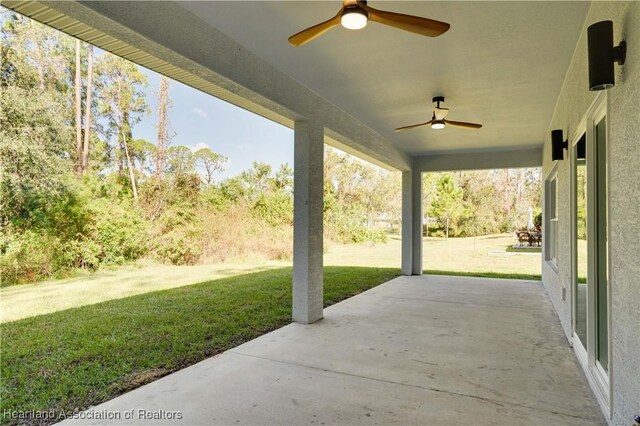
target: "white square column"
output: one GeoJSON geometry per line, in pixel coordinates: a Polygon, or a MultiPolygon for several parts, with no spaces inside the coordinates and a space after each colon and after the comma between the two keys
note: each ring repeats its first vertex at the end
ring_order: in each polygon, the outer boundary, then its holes
{"type": "Polygon", "coordinates": [[[323,205],[324,161],[324,128],[322,124],[312,120],[295,121],[294,130],[294,213],[293,296],[292,321],[308,324],[323,318],[323,205]]]}
{"type": "Polygon", "coordinates": [[[402,174],[402,211],[401,234],[402,254],[401,259],[401,275],[412,275],[413,245],[412,224],[413,226],[412,219],[413,212],[412,205],[412,171],[404,171],[402,174]]]}
{"type": "Polygon", "coordinates": [[[422,252],[423,248],[423,211],[422,188],[422,174],[420,170],[413,166],[411,184],[412,189],[411,193],[412,205],[411,207],[412,211],[412,272],[413,275],[423,275],[423,256],[422,252]]]}

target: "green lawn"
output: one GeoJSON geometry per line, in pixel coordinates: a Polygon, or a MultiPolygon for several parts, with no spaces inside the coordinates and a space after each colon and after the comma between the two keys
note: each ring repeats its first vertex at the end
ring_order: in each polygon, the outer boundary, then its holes
{"type": "MultiPolygon", "coordinates": [[[[112,271],[107,270],[68,279],[5,287],[0,287],[0,323],[130,296],[188,285],[214,279],[290,266],[290,262],[255,261],[242,263],[225,263],[210,265],[180,266],[149,264],[125,267],[112,271]]],[[[470,238],[453,238],[446,240],[439,238],[424,238],[424,265],[426,273],[437,274],[492,277],[540,280],[541,255],[530,251],[514,252],[509,247],[514,243],[514,237],[508,234],[470,238]]],[[[388,243],[372,245],[350,245],[330,244],[324,258],[324,264],[330,266],[350,266],[399,268],[401,260],[401,242],[399,236],[390,236],[388,243]]]]}
{"type": "MultiPolygon", "coordinates": [[[[280,268],[236,276],[79,307],[2,324],[1,352],[2,356],[0,397],[3,423],[12,423],[5,415],[5,410],[80,410],[112,398],[124,392],[245,342],[290,322],[291,300],[291,268],[280,268]]],[[[325,268],[324,299],[327,306],[371,288],[397,276],[397,268],[329,267],[325,268]]]]}
{"type": "MultiPolygon", "coordinates": [[[[541,253],[528,251],[524,252],[512,252],[508,250],[514,243],[514,234],[500,234],[472,238],[452,238],[448,239],[431,237],[423,239],[423,265],[426,273],[436,273],[452,275],[491,276],[510,278],[541,279],[541,253]]],[[[380,244],[372,246],[332,245],[324,256],[325,264],[334,265],[344,265],[397,267],[401,261],[401,239],[397,236],[391,236],[386,244],[380,244]]]]}
{"type": "Polygon", "coordinates": [[[145,293],[173,288],[243,274],[290,266],[288,262],[263,262],[223,263],[208,265],[186,265],[180,266],[156,264],[141,264],[137,266],[127,266],[112,270],[101,270],[94,273],[60,280],[51,280],[37,283],[0,287],[0,323],[63,310],[67,309],[145,293]]]}

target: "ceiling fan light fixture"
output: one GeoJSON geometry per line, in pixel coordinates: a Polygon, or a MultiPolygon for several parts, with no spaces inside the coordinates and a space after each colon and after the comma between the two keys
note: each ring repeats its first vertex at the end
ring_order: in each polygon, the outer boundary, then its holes
{"type": "Polygon", "coordinates": [[[443,120],[436,120],[432,122],[431,127],[432,129],[436,129],[436,130],[445,128],[445,124],[443,120]]]}
{"type": "Polygon", "coordinates": [[[357,6],[349,6],[344,9],[341,16],[341,24],[344,28],[352,30],[358,30],[363,28],[367,25],[368,19],[368,15],[366,11],[361,8],[357,6]]]}

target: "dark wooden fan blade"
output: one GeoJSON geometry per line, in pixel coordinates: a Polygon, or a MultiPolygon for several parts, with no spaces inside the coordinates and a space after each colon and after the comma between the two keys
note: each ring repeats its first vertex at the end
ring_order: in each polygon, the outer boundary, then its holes
{"type": "Polygon", "coordinates": [[[398,132],[427,125],[431,124],[433,120],[429,120],[428,122],[402,127],[395,129],[396,132],[398,132]]]}
{"type": "Polygon", "coordinates": [[[444,121],[447,126],[449,126],[467,129],[479,129],[483,126],[480,124],[471,123],[454,121],[447,120],[445,119],[444,121]]]}
{"type": "Polygon", "coordinates": [[[341,17],[342,9],[334,17],[328,20],[306,29],[288,38],[289,43],[297,47],[301,46],[311,41],[320,36],[335,26],[339,25],[341,21],[341,17]]]}
{"type": "Polygon", "coordinates": [[[436,37],[444,33],[450,28],[450,24],[447,23],[420,17],[385,11],[375,9],[361,2],[357,2],[361,7],[368,12],[371,21],[390,26],[407,31],[431,37],[436,37]]]}

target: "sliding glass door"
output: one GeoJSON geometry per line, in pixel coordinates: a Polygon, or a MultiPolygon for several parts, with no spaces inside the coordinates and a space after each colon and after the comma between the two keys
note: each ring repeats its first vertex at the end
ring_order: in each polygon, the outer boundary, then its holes
{"type": "Polygon", "coordinates": [[[610,395],[609,376],[609,270],[607,162],[607,133],[606,102],[602,101],[598,107],[594,107],[587,115],[583,123],[583,133],[574,138],[571,145],[572,209],[572,228],[573,286],[572,290],[573,314],[573,340],[576,353],[589,376],[599,391],[598,397],[607,407],[610,395]]]}

